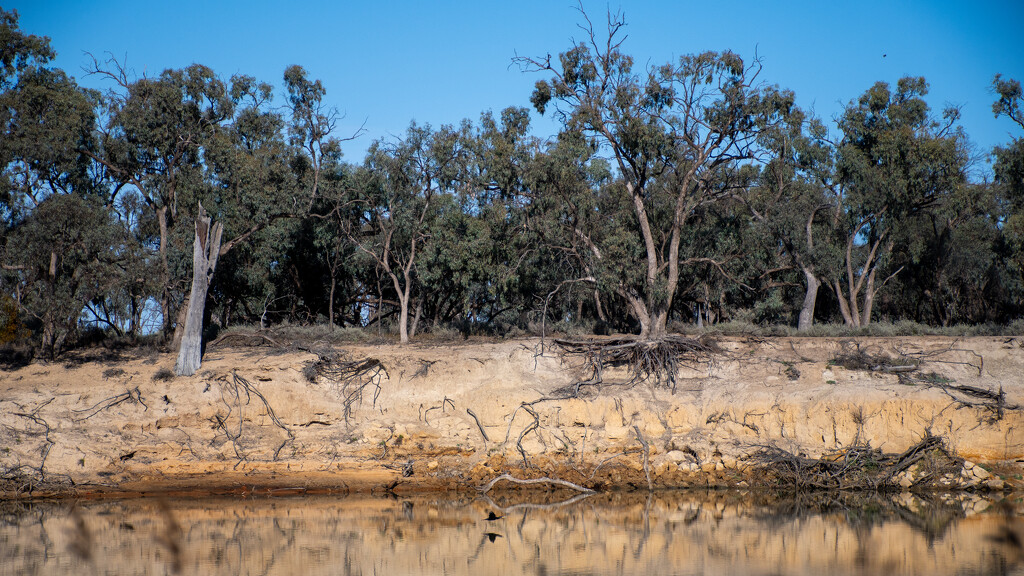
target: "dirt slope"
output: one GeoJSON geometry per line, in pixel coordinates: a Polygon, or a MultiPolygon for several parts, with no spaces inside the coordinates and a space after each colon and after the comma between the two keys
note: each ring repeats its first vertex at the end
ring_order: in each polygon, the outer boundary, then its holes
{"type": "MultiPolygon", "coordinates": [[[[682,369],[675,392],[646,383],[629,386],[612,384],[628,377],[622,369],[605,371],[605,386],[583,388],[579,397],[562,399],[565,387],[584,377],[579,359],[561,356],[549,346],[542,355],[537,340],[435,345],[351,347],[341,351],[349,361],[380,360],[379,379],[344,380],[346,364],[335,362],[313,372],[316,354],[259,347],[211,348],[198,375],[187,378],[153,378],[173,367],[173,357],[165,355],[64,363],[36,363],[0,374],[0,487],[7,496],[31,491],[290,488],[350,490],[464,488],[480,485],[500,474],[556,476],[591,487],[662,486],[750,483],[758,478],[754,456],[769,449],[807,459],[834,458],[850,447],[870,447],[897,454],[928,436],[940,436],[954,456],[993,465],[1010,486],[1018,481],[1024,448],[1024,351],[1019,338],[835,338],[721,339],[714,361],[682,369]],[[913,359],[915,370],[906,374],[888,365],[849,370],[833,363],[858,354],[863,358],[913,359]]],[[[980,486],[995,479],[968,462],[966,469],[942,477],[944,487],[980,486]]]]}

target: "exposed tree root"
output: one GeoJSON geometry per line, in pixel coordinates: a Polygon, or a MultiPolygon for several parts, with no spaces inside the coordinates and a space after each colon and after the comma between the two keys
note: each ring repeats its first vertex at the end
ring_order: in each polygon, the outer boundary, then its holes
{"type": "Polygon", "coordinates": [[[55,398],[51,398],[31,410],[19,405],[19,411],[11,413],[32,423],[29,428],[21,430],[5,425],[9,432],[27,436],[42,436],[42,444],[39,450],[40,459],[37,465],[16,464],[0,469],[0,491],[11,492],[18,494],[30,493],[41,490],[45,491],[50,490],[59,491],[75,484],[66,474],[54,474],[46,472],[46,462],[50,451],[56,442],[51,438],[52,429],[49,423],[40,415],[40,411],[51,403],[55,398]],[[30,428],[37,427],[41,430],[34,430],[30,428]]]}
{"type": "Polygon", "coordinates": [[[584,360],[584,370],[590,376],[561,391],[567,397],[576,397],[583,386],[601,384],[604,380],[604,366],[627,367],[629,374],[627,384],[631,385],[649,381],[669,387],[675,392],[677,374],[683,367],[695,368],[699,365],[707,365],[711,363],[715,354],[722,353],[714,341],[706,337],[694,338],[672,335],[659,340],[644,341],[631,338],[574,340],[560,339],[553,340],[562,350],[564,355],[580,357],[584,360]]]}
{"type": "Polygon", "coordinates": [[[488,436],[478,417],[471,409],[467,408],[467,413],[474,419],[483,438],[486,443],[490,441],[488,436]]]}
{"type": "Polygon", "coordinates": [[[863,489],[872,490],[892,489],[897,486],[896,476],[926,458],[930,458],[933,466],[953,469],[957,459],[949,454],[940,437],[928,436],[901,454],[884,454],[879,450],[866,445],[856,445],[820,459],[811,459],[796,455],[775,446],[766,446],[750,457],[751,462],[764,470],[767,479],[778,485],[796,489],[853,490],[863,489]]]}
{"type": "Polygon", "coordinates": [[[73,412],[80,413],[88,413],[85,416],[73,419],[74,422],[80,422],[88,419],[94,416],[100,412],[118,405],[125,402],[137,403],[142,405],[147,412],[149,406],[145,404],[138,386],[134,388],[129,389],[122,393],[102,400],[89,408],[81,410],[73,410],[73,412]]]}
{"type": "Polygon", "coordinates": [[[280,428],[286,433],[287,437],[275,450],[273,456],[274,461],[278,460],[281,450],[290,442],[294,440],[294,434],[278,417],[266,397],[249,381],[233,372],[231,380],[226,376],[222,376],[217,379],[221,384],[222,399],[228,410],[227,415],[223,417],[219,414],[214,415],[214,428],[221,430],[232,444],[238,461],[236,467],[250,458],[240,442],[245,430],[245,418],[243,407],[249,404],[253,396],[257,397],[262,403],[266,413],[274,425],[280,428]],[[237,432],[234,427],[228,428],[229,420],[236,411],[238,420],[237,432]]]}
{"type": "Polygon", "coordinates": [[[368,386],[373,388],[373,405],[375,406],[381,390],[380,382],[383,377],[389,377],[386,369],[378,359],[370,358],[359,360],[349,360],[344,353],[324,352],[316,352],[319,358],[307,367],[307,372],[324,378],[340,389],[343,399],[344,410],[343,415],[347,423],[350,419],[353,405],[362,401],[363,393],[368,386]]]}

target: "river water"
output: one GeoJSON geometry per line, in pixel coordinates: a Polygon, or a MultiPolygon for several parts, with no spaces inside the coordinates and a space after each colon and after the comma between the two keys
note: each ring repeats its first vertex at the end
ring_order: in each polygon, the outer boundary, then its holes
{"type": "Polygon", "coordinates": [[[886,575],[1003,574],[1024,575],[1024,523],[1020,496],[997,500],[973,495],[787,495],[722,491],[585,494],[525,492],[503,493],[492,498],[467,495],[389,496],[297,496],[148,498],[0,503],[0,575],[191,574],[403,575],[414,574],[658,575],[778,575],[817,574],[886,575]]]}

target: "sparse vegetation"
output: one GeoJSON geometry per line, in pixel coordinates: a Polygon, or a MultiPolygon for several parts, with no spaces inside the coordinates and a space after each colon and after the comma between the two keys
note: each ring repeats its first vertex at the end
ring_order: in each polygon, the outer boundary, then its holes
{"type": "Polygon", "coordinates": [[[167,368],[160,368],[153,374],[152,379],[154,381],[169,381],[174,379],[175,375],[173,371],[167,368]]]}

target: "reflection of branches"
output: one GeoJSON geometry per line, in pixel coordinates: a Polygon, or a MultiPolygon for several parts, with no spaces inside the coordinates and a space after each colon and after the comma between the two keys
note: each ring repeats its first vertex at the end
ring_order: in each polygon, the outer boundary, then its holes
{"type": "Polygon", "coordinates": [[[539,510],[550,511],[555,510],[578,503],[594,496],[596,492],[590,491],[573,496],[565,500],[549,504],[527,503],[521,503],[503,507],[497,504],[490,496],[485,493],[480,496],[492,507],[499,510],[504,514],[509,514],[518,510],[539,510]]]}

